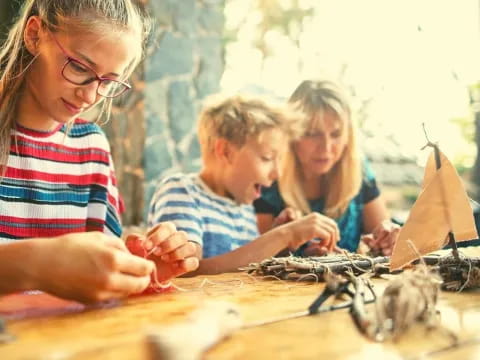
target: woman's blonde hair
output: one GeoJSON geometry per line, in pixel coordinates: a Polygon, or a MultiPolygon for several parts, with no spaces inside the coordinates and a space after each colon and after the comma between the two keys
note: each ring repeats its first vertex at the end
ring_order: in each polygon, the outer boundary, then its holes
{"type": "MultiPolygon", "coordinates": [[[[325,186],[325,215],[336,219],[344,213],[349,203],[358,193],[361,187],[362,175],[360,156],[356,144],[356,131],[352,117],[352,112],[345,91],[332,81],[315,81],[307,80],[300,84],[290,97],[289,102],[307,115],[304,129],[306,133],[319,128],[323,127],[323,114],[329,112],[335,115],[341,123],[341,131],[346,133],[347,139],[346,146],[340,159],[324,177],[320,186],[325,186]]],[[[312,212],[303,188],[303,175],[301,165],[294,149],[295,143],[292,141],[290,150],[283,160],[279,180],[279,188],[286,205],[298,209],[305,214],[312,212]]]]}
{"type": "Polygon", "coordinates": [[[198,126],[198,135],[203,157],[213,153],[213,147],[216,139],[222,138],[240,147],[244,145],[250,138],[259,138],[265,130],[274,129],[278,129],[287,135],[289,139],[297,138],[301,135],[302,129],[300,125],[303,121],[303,113],[294,111],[292,107],[288,105],[275,104],[271,101],[263,98],[241,95],[227,97],[223,95],[214,95],[209,98],[199,117],[198,126]]]}
{"type": "MultiPolygon", "coordinates": [[[[151,21],[140,6],[137,6],[133,0],[26,0],[19,17],[11,29],[7,39],[0,49],[0,160],[0,179],[5,171],[11,144],[11,132],[15,127],[17,115],[18,100],[23,89],[28,68],[34,62],[35,58],[26,48],[23,38],[28,19],[32,16],[38,16],[42,21],[42,26],[53,32],[69,29],[106,34],[130,32],[139,38],[137,49],[131,49],[135,55],[125,74],[125,78],[129,76],[142,58],[145,41],[150,31],[151,21]]],[[[103,116],[108,120],[112,104],[112,99],[105,99],[97,121],[103,116]]]]}

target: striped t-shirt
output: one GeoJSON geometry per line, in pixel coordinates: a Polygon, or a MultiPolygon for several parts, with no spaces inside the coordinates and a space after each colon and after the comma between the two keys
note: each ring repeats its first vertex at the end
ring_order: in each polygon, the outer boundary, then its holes
{"type": "Polygon", "coordinates": [[[0,184],[0,242],[36,237],[52,237],[75,232],[98,231],[111,235],[119,236],[121,232],[119,213],[120,205],[113,165],[108,142],[102,130],[95,124],[82,120],[76,120],[68,131],[66,125],[60,125],[53,131],[44,132],[24,128],[18,125],[16,130],[12,131],[11,146],[5,175],[0,184]]]}
{"type": "Polygon", "coordinates": [[[176,174],[163,179],[159,185],[151,201],[148,219],[149,226],[154,226],[160,222],[169,221],[173,222],[178,229],[186,232],[189,240],[197,243],[202,246],[204,259],[210,257],[226,253],[239,247],[258,237],[256,219],[252,205],[240,205],[229,199],[215,194],[200,178],[198,174],[176,174]]]}

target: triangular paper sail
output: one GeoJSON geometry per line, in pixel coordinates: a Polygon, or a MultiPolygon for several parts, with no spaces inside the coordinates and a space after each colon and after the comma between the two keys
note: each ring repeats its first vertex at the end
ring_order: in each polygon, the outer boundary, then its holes
{"type": "Polygon", "coordinates": [[[440,249],[448,243],[448,232],[453,232],[456,242],[477,239],[478,236],[470,203],[462,182],[454,167],[443,153],[439,152],[441,163],[440,169],[436,170],[434,151],[426,162],[423,189],[411,210],[408,218],[400,232],[394,247],[390,262],[390,270],[396,270],[418,258],[417,254],[406,241],[411,240],[421,256],[440,249]]]}

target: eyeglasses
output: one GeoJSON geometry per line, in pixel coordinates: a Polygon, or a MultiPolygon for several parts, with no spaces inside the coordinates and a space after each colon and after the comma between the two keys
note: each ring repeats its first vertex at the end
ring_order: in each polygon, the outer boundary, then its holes
{"type": "Polygon", "coordinates": [[[68,81],[73,84],[82,86],[87,85],[95,81],[98,81],[97,94],[103,97],[110,98],[116,97],[131,89],[131,85],[127,83],[113,79],[99,76],[93,69],[76,59],[68,55],[67,53],[52,33],[51,35],[55,42],[63,53],[67,60],[63,66],[62,71],[62,76],[68,81]]]}

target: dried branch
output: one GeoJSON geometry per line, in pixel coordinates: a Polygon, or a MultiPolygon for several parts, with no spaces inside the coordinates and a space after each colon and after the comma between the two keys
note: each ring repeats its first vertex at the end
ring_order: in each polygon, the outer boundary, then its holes
{"type": "Polygon", "coordinates": [[[319,280],[325,280],[324,276],[329,273],[338,274],[344,274],[350,272],[356,275],[362,274],[367,272],[380,273],[384,273],[388,271],[384,265],[388,263],[389,257],[381,257],[371,258],[356,254],[347,254],[343,255],[318,257],[309,257],[303,258],[294,256],[279,258],[270,258],[258,263],[254,263],[242,269],[255,274],[263,276],[273,275],[282,279],[295,280],[303,279],[305,274],[315,274],[319,280]]]}

